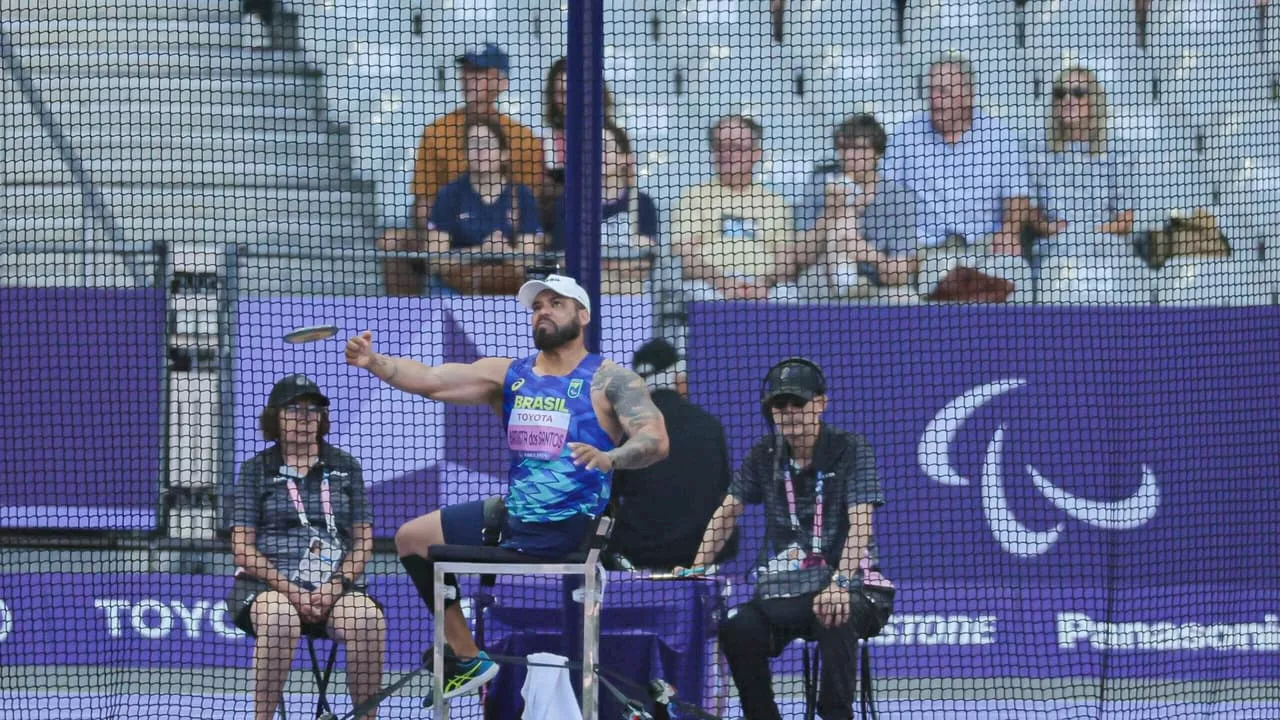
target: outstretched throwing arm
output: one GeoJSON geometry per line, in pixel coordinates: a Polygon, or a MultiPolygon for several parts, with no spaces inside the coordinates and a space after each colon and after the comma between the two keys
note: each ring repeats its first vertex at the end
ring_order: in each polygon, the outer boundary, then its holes
{"type": "Polygon", "coordinates": [[[347,343],[345,353],[347,363],[355,367],[366,369],[385,382],[403,391],[424,396],[437,401],[461,405],[493,405],[500,396],[503,379],[512,360],[503,358],[484,358],[470,364],[448,363],[433,367],[408,358],[389,356],[373,351],[371,331],[364,331],[353,337],[347,343]]]}

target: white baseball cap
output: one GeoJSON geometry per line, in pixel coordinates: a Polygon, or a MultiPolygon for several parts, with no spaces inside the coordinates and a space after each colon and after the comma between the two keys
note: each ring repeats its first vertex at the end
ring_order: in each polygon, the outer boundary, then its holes
{"type": "Polygon", "coordinates": [[[573,278],[556,274],[552,274],[543,279],[526,281],[520,288],[517,294],[517,298],[522,305],[531,309],[536,297],[545,290],[549,290],[561,296],[577,300],[586,310],[591,311],[591,305],[587,292],[573,278]]]}

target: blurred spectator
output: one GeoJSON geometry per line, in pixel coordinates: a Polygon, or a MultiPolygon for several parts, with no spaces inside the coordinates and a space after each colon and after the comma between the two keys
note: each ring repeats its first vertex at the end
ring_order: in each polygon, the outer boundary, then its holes
{"type": "MultiPolygon", "coordinates": [[[[643,344],[633,356],[633,368],[646,382],[653,401],[664,417],[670,441],[669,457],[644,469],[616,472],[613,478],[614,490],[620,504],[609,548],[638,568],[664,570],[691,565],[705,528],[728,489],[731,477],[726,438],[720,420],[688,401],[682,360],[674,347],[660,337],[643,344]]],[[[733,539],[717,557],[719,563],[736,552],[738,543],[733,539]]]]}
{"type": "MultiPolygon", "coordinates": [[[[514,183],[510,168],[510,148],[501,124],[492,116],[478,116],[467,119],[464,131],[467,172],[441,189],[432,204],[428,224],[426,250],[431,253],[442,253],[451,250],[469,250],[488,255],[516,252],[528,255],[537,252],[542,241],[536,199],[529,187],[514,183]]],[[[502,262],[489,256],[482,263],[446,262],[434,268],[449,288],[465,294],[479,293],[495,294],[498,290],[485,288],[500,277],[514,277],[518,283],[523,277],[523,261],[502,262]]]]}
{"type": "MultiPolygon", "coordinates": [[[[539,195],[539,203],[542,210],[543,227],[554,236],[559,219],[558,206],[564,192],[564,172],[566,145],[565,135],[567,95],[567,59],[562,57],[553,63],[548,72],[543,92],[543,120],[550,135],[547,153],[549,161],[546,171],[546,180],[539,195]]],[[[606,86],[603,90],[604,102],[604,121],[606,125],[613,123],[614,108],[612,95],[606,86]]]]}
{"type": "Polygon", "coordinates": [[[241,7],[243,31],[243,46],[247,49],[263,50],[272,47],[272,34],[276,16],[276,9],[275,0],[241,0],[241,7]]]}
{"type": "Polygon", "coordinates": [[[1135,21],[1137,32],[1138,43],[1140,47],[1146,47],[1150,4],[1150,0],[1134,0],[1135,21]]]}
{"type": "Polygon", "coordinates": [[[1021,255],[1021,231],[1031,218],[1026,154],[1013,132],[975,106],[974,71],[969,61],[961,55],[949,53],[931,63],[926,77],[929,111],[905,123],[901,129],[893,133],[884,157],[883,175],[912,189],[920,200],[923,219],[922,247],[961,247],[973,251],[1012,255],[1021,255]]]}
{"type": "Polygon", "coordinates": [[[786,274],[787,263],[782,262],[793,230],[792,212],[784,199],[755,180],[754,173],[763,158],[763,128],[751,118],[743,116],[726,116],[716,122],[708,134],[715,177],[710,182],[686,189],[673,212],[673,249],[682,262],[687,291],[697,299],[763,299],[786,274]]]}
{"type": "MultiPolygon", "coordinates": [[[[543,177],[541,142],[531,130],[499,112],[495,103],[508,86],[509,61],[504,51],[496,44],[488,44],[458,56],[464,104],[430,124],[423,132],[417,152],[411,190],[414,199],[411,214],[412,230],[388,230],[377,242],[378,249],[396,251],[423,251],[425,244],[425,231],[433,202],[442,188],[467,171],[468,160],[463,132],[469,116],[492,117],[500,126],[510,149],[510,176],[516,183],[529,187],[537,196],[543,177]]],[[[408,260],[387,260],[385,266],[388,293],[394,295],[417,295],[422,291],[425,269],[423,262],[408,260]]]]}
{"type": "Polygon", "coordinates": [[[1064,241],[1063,231],[1070,231],[1070,242],[1087,245],[1074,250],[1098,250],[1102,244],[1120,246],[1128,243],[1107,243],[1100,235],[1128,235],[1134,227],[1133,205],[1126,193],[1127,179],[1133,176],[1121,161],[1121,155],[1108,139],[1106,92],[1093,72],[1083,67],[1073,66],[1059,73],[1054,82],[1045,138],[1036,145],[1031,155],[1031,176],[1039,215],[1036,226],[1041,246],[1050,247],[1064,241]]]}
{"type": "Polygon", "coordinates": [[[779,43],[783,42],[785,35],[785,21],[787,6],[786,0],[770,0],[771,24],[771,36],[774,42],[779,43]]]}
{"type": "MultiPolygon", "coordinates": [[[[658,213],[655,205],[648,195],[640,191],[636,184],[635,160],[626,131],[609,122],[605,128],[603,141],[602,198],[603,223],[601,230],[601,291],[607,294],[636,294],[642,292],[644,280],[649,276],[653,264],[652,251],[656,248],[658,232],[658,213]]],[[[552,249],[563,250],[565,245],[565,203],[561,197],[556,206],[557,221],[552,236],[552,249]]]]}
{"type": "MultiPolygon", "coordinates": [[[[551,137],[551,168],[563,168],[565,163],[565,136],[567,93],[567,59],[561,56],[549,68],[543,92],[543,118],[551,137]]],[[[603,91],[604,97],[604,119],[606,124],[613,122],[614,108],[613,97],[606,86],[603,91]]]]}
{"type": "MultiPolygon", "coordinates": [[[[916,196],[910,189],[881,175],[879,166],[888,141],[884,129],[872,115],[860,114],[849,117],[838,126],[833,135],[838,162],[820,175],[821,185],[811,193],[809,204],[818,208],[809,214],[816,218],[813,226],[801,234],[795,261],[810,274],[816,268],[822,270],[822,282],[829,284],[832,297],[846,297],[870,294],[878,287],[906,285],[918,269],[920,223],[916,196]]],[[[807,283],[802,274],[801,285],[807,283]]]]}

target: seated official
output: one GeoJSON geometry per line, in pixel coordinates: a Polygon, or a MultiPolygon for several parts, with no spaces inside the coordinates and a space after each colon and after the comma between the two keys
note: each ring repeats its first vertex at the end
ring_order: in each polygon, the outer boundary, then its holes
{"type": "MultiPolygon", "coordinates": [[[[304,375],[290,375],[277,382],[259,419],[264,438],[275,443],[243,464],[231,503],[231,544],[237,571],[227,604],[237,626],[256,639],[253,661],[254,720],[272,720],[279,704],[301,634],[328,636],[346,646],[348,684],[353,704],[360,704],[377,693],[381,685],[386,629],[381,607],[365,593],[361,577],[372,552],[372,526],[359,463],[348,454],[326,443],[329,401],[317,385],[304,375]]],[[[373,709],[361,717],[375,718],[373,709]]]]}
{"type": "MultiPolygon", "coordinates": [[[[645,343],[633,356],[633,369],[647,384],[654,404],[663,415],[670,441],[668,457],[645,468],[615,473],[614,484],[617,506],[609,550],[637,569],[664,570],[692,564],[706,525],[728,491],[731,475],[727,445],[722,424],[716,417],[687,400],[678,352],[666,340],[659,338],[645,343]]],[[[718,563],[736,553],[737,542],[727,543],[717,558],[718,563]]]]}
{"type": "Polygon", "coordinates": [[[773,367],[766,376],[762,405],[773,431],[756,442],[733,479],[727,496],[707,527],[691,573],[706,567],[728,537],[746,503],[765,504],[767,549],[756,573],[753,599],[730,610],[719,629],[719,641],[731,670],[745,717],[754,720],[780,720],[771,682],[769,661],[794,639],[817,640],[822,658],[817,714],[824,720],[848,720],[852,715],[857,640],[878,635],[892,612],[894,586],[880,573],[872,520],[874,508],[884,503],[872,449],[864,437],[821,422],[827,405],[826,382],[819,366],[801,358],[790,358],[773,367]]]}

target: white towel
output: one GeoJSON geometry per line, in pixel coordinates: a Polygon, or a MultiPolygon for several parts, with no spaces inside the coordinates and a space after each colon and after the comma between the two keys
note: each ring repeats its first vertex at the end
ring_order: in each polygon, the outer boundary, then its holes
{"type": "Polygon", "coordinates": [[[525,708],[522,716],[523,720],[581,720],[582,716],[572,685],[568,668],[563,666],[569,661],[564,656],[548,653],[535,653],[526,657],[530,664],[521,693],[525,703],[525,708]],[[557,665],[562,667],[545,667],[541,665],[557,665]]]}

